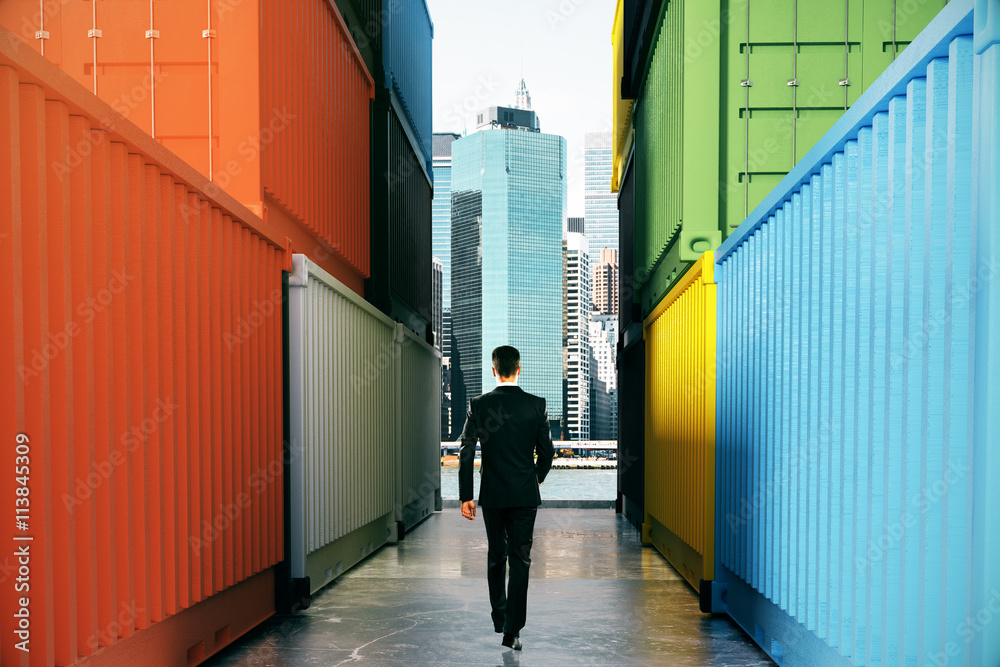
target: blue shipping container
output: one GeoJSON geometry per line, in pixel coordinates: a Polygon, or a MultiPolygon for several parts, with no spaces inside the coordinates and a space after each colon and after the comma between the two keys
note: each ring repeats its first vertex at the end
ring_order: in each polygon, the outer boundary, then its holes
{"type": "Polygon", "coordinates": [[[718,250],[717,572],[728,584],[728,612],[781,665],[1000,665],[1000,286],[1000,44],[1000,0],[952,1],[718,250]]]}
{"type": "Polygon", "coordinates": [[[422,155],[427,173],[432,174],[432,51],[433,25],[425,0],[383,0],[383,66],[385,73],[385,87],[393,92],[402,106],[402,110],[416,139],[416,148],[422,155]]]}

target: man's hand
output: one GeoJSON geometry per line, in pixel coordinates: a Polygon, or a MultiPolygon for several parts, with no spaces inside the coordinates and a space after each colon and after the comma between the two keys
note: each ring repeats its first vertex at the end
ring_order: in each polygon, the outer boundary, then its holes
{"type": "Polygon", "coordinates": [[[476,506],[474,500],[471,500],[462,502],[461,508],[462,516],[470,520],[474,520],[476,513],[476,506]]]}

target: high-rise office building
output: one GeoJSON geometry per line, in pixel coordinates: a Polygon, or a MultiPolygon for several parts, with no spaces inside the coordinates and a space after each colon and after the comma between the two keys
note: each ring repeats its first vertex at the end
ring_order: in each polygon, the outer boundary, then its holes
{"type": "Polygon", "coordinates": [[[615,361],[617,341],[617,314],[592,314],[589,326],[589,340],[591,352],[591,394],[590,417],[592,439],[609,440],[617,439],[617,381],[615,361]]]}
{"type": "Polygon", "coordinates": [[[483,332],[483,192],[478,189],[452,192],[452,264],[451,357],[451,373],[452,439],[457,439],[464,424],[460,423],[469,399],[482,394],[483,332]]]}
{"type": "Polygon", "coordinates": [[[616,368],[617,324],[617,314],[601,314],[593,313],[589,319],[589,344],[594,353],[596,362],[593,372],[610,389],[615,389],[617,381],[616,368]]]}
{"type": "MultiPolygon", "coordinates": [[[[450,356],[442,356],[442,417],[441,436],[443,440],[452,440],[458,438],[452,436],[453,426],[452,393],[452,360],[450,356]]],[[[451,341],[451,311],[443,311],[442,316],[443,341],[451,341]]],[[[457,428],[461,429],[464,425],[464,418],[462,423],[457,428]]]]}
{"type": "MultiPolygon", "coordinates": [[[[458,414],[461,405],[493,385],[490,354],[496,346],[508,344],[519,348],[524,371],[519,384],[527,391],[546,398],[549,417],[556,429],[562,420],[562,271],[561,240],[566,208],[566,142],[563,137],[540,133],[536,113],[528,108],[491,107],[480,114],[477,125],[480,131],[452,142],[452,241],[451,270],[453,414],[458,414]]],[[[528,100],[526,87],[518,99],[528,100]]]]}
{"type": "MultiPolygon", "coordinates": [[[[441,435],[442,441],[450,441],[457,440],[459,436],[452,435],[452,412],[451,397],[452,393],[451,388],[451,368],[449,359],[442,358],[442,392],[441,415],[441,435]]],[[[463,424],[459,428],[464,427],[464,419],[463,424]]]]}
{"type": "Polygon", "coordinates": [[[433,133],[432,138],[434,193],[432,204],[432,251],[441,264],[441,294],[440,301],[441,312],[440,329],[435,329],[435,340],[442,353],[442,438],[450,438],[452,430],[451,419],[451,399],[450,362],[452,338],[450,329],[451,311],[451,144],[461,136],[454,133],[433,133]]]}
{"type": "Polygon", "coordinates": [[[574,233],[585,234],[585,219],[582,217],[569,217],[567,220],[567,233],[574,233]]]}
{"type": "Polygon", "coordinates": [[[584,212],[586,232],[589,242],[592,260],[596,259],[603,248],[618,249],[618,222],[617,195],[611,191],[612,168],[611,132],[585,133],[584,142],[585,207],[584,212]]]}
{"type": "Polygon", "coordinates": [[[590,297],[590,275],[587,240],[582,233],[568,232],[564,246],[564,289],[565,293],[564,308],[564,346],[566,390],[566,437],[570,440],[586,440],[591,438],[590,407],[591,356],[589,341],[589,329],[591,312],[590,297]]]}
{"type": "Polygon", "coordinates": [[[434,345],[440,350],[442,349],[441,344],[443,332],[442,287],[442,263],[440,258],[436,255],[432,257],[432,329],[434,333],[434,345]]]}
{"type": "Polygon", "coordinates": [[[592,376],[590,389],[591,411],[591,432],[590,439],[597,440],[617,440],[617,434],[611,430],[613,409],[612,402],[612,396],[604,382],[592,376]]]}
{"type": "Polygon", "coordinates": [[[595,256],[592,261],[594,265],[592,289],[592,300],[594,312],[605,314],[618,313],[619,271],[617,256],[617,251],[613,248],[601,248],[599,257],[595,256]]]}
{"type": "MultiPolygon", "coordinates": [[[[451,309],[451,171],[452,167],[451,144],[461,136],[453,133],[434,133],[432,142],[433,154],[434,196],[432,203],[432,253],[442,261],[442,308],[445,312],[451,309]]],[[[450,356],[449,341],[444,340],[441,348],[443,356],[450,356]]]]}

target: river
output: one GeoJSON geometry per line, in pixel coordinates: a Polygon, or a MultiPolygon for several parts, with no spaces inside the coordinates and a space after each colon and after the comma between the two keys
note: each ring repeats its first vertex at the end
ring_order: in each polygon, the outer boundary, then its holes
{"type": "MultiPolygon", "coordinates": [[[[560,469],[551,469],[541,487],[542,500],[615,500],[617,492],[617,470],[607,470],[585,469],[578,470],[560,469]]],[[[448,466],[441,468],[441,496],[446,499],[458,499],[458,467],[448,466]]],[[[474,497],[478,497],[480,476],[477,468],[474,474],[474,497]]]]}

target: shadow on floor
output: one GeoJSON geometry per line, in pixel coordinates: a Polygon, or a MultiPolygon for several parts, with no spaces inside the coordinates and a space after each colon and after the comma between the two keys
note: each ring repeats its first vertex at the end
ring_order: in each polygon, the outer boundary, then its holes
{"type": "Polygon", "coordinates": [[[434,514],[396,545],[387,545],[319,592],[308,610],[292,616],[276,616],[207,663],[210,667],[259,667],[360,665],[523,666],[641,665],[739,667],[774,664],[727,616],[706,616],[698,610],[698,597],[657,551],[641,545],[636,531],[611,509],[539,509],[532,552],[527,625],[520,633],[525,649],[519,653],[500,647],[500,636],[492,632],[486,579],[486,538],[480,515],[473,523],[462,518],[457,508],[434,514]]]}

